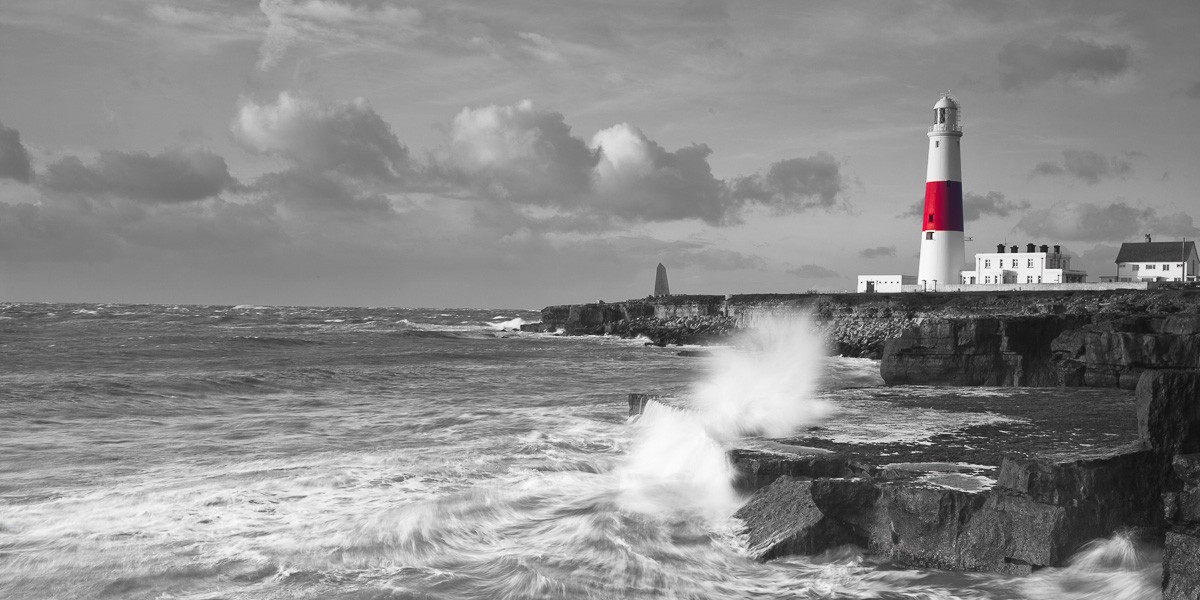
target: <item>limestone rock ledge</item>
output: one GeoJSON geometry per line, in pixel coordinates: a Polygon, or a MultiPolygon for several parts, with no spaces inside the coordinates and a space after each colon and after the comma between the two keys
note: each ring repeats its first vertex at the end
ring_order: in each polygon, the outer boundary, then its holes
{"type": "Polygon", "coordinates": [[[1026,574],[1037,568],[1061,565],[1086,542],[1128,528],[1151,530],[1161,527],[1162,511],[1156,454],[1152,451],[1134,450],[1113,454],[1003,461],[997,486],[980,493],[928,484],[918,479],[887,479],[876,477],[806,479],[783,474],[754,495],[736,516],[745,521],[751,555],[763,560],[788,554],[820,552],[845,543],[859,544],[872,553],[906,565],[957,570],[1026,574]]]}
{"type": "Polygon", "coordinates": [[[1086,543],[1122,531],[1133,531],[1164,544],[1164,599],[1200,600],[1200,371],[1161,370],[1144,372],[1137,386],[1138,443],[1104,450],[1002,458],[994,486],[980,492],[937,485],[928,478],[888,468],[865,467],[831,454],[781,456],[766,452],[738,450],[730,457],[741,474],[745,489],[758,489],[737,515],[745,524],[749,553],[760,560],[796,553],[817,553],[848,542],[865,547],[871,553],[906,565],[957,570],[1026,574],[1043,567],[1061,566],[1086,543]]]}

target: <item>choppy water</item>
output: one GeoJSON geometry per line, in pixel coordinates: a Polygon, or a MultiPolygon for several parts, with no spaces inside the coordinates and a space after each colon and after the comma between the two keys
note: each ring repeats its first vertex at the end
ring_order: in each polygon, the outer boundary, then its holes
{"type": "Polygon", "coordinates": [[[920,429],[895,427],[911,416],[886,413],[868,397],[878,378],[872,361],[817,358],[814,344],[774,336],[757,353],[731,352],[714,359],[686,358],[630,340],[557,337],[504,331],[537,314],[512,311],[24,304],[0,306],[0,598],[850,598],[1149,598],[1158,596],[1158,559],[1121,538],[1097,542],[1066,569],[1046,569],[1026,579],[901,569],[873,563],[850,548],[815,559],[792,558],[761,565],[744,557],[723,451],[742,434],[771,433],[818,421],[843,438],[892,434],[922,437],[964,420],[998,418],[993,415],[922,412],[920,429]],[[676,407],[656,407],[637,424],[626,423],[625,395],[633,390],[668,394],[676,407]]]}

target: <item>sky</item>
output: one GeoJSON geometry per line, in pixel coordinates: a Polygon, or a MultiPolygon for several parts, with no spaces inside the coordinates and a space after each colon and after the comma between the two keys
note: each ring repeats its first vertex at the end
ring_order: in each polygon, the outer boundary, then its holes
{"type": "Polygon", "coordinates": [[[1200,3],[1193,0],[834,1],[612,0],[577,2],[529,0],[208,0],[5,0],[0,7],[0,301],[522,308],[643,297],[652,293],[657,263],[666,265],[673,293],[722,294],[853,290],[858,274],[915,274],[932,104],[947,90],[962,104],[962,160],[968,257],[1001,244],[1061,244],[1093,281],[1110,272],[1120,242],[1200,238],[1200,3]]]}

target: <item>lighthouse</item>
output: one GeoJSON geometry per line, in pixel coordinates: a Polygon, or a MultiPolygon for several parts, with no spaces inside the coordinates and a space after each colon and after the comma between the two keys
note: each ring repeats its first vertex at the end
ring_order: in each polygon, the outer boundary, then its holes
{"type": "Polygon", "coordinates": [[[965,263],[962,184],[959,142],[963,134],[959,122],[959,104],[946,93],[934,106],[934,124],[928,131],[929,145],[919,264],[917,282],[924,291],[936,291],[939,285],[960,284],[960,271],[965,263]]]}

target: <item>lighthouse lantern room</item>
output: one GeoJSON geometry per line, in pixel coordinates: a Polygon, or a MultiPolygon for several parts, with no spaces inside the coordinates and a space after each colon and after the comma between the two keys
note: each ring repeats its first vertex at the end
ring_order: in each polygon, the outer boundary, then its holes
{"type": "Polygon", "coordinates": [[[956,284],[960,282],[960,272],[965,261],[962,183],[959,142],[962,134],[959,118],[959,104],[948,94],[944,94],[934,106],[934,124],[928,131],[929,146],[920,253],[917,283],[925,291],[936,291],[939,285],[956,284]]]}

